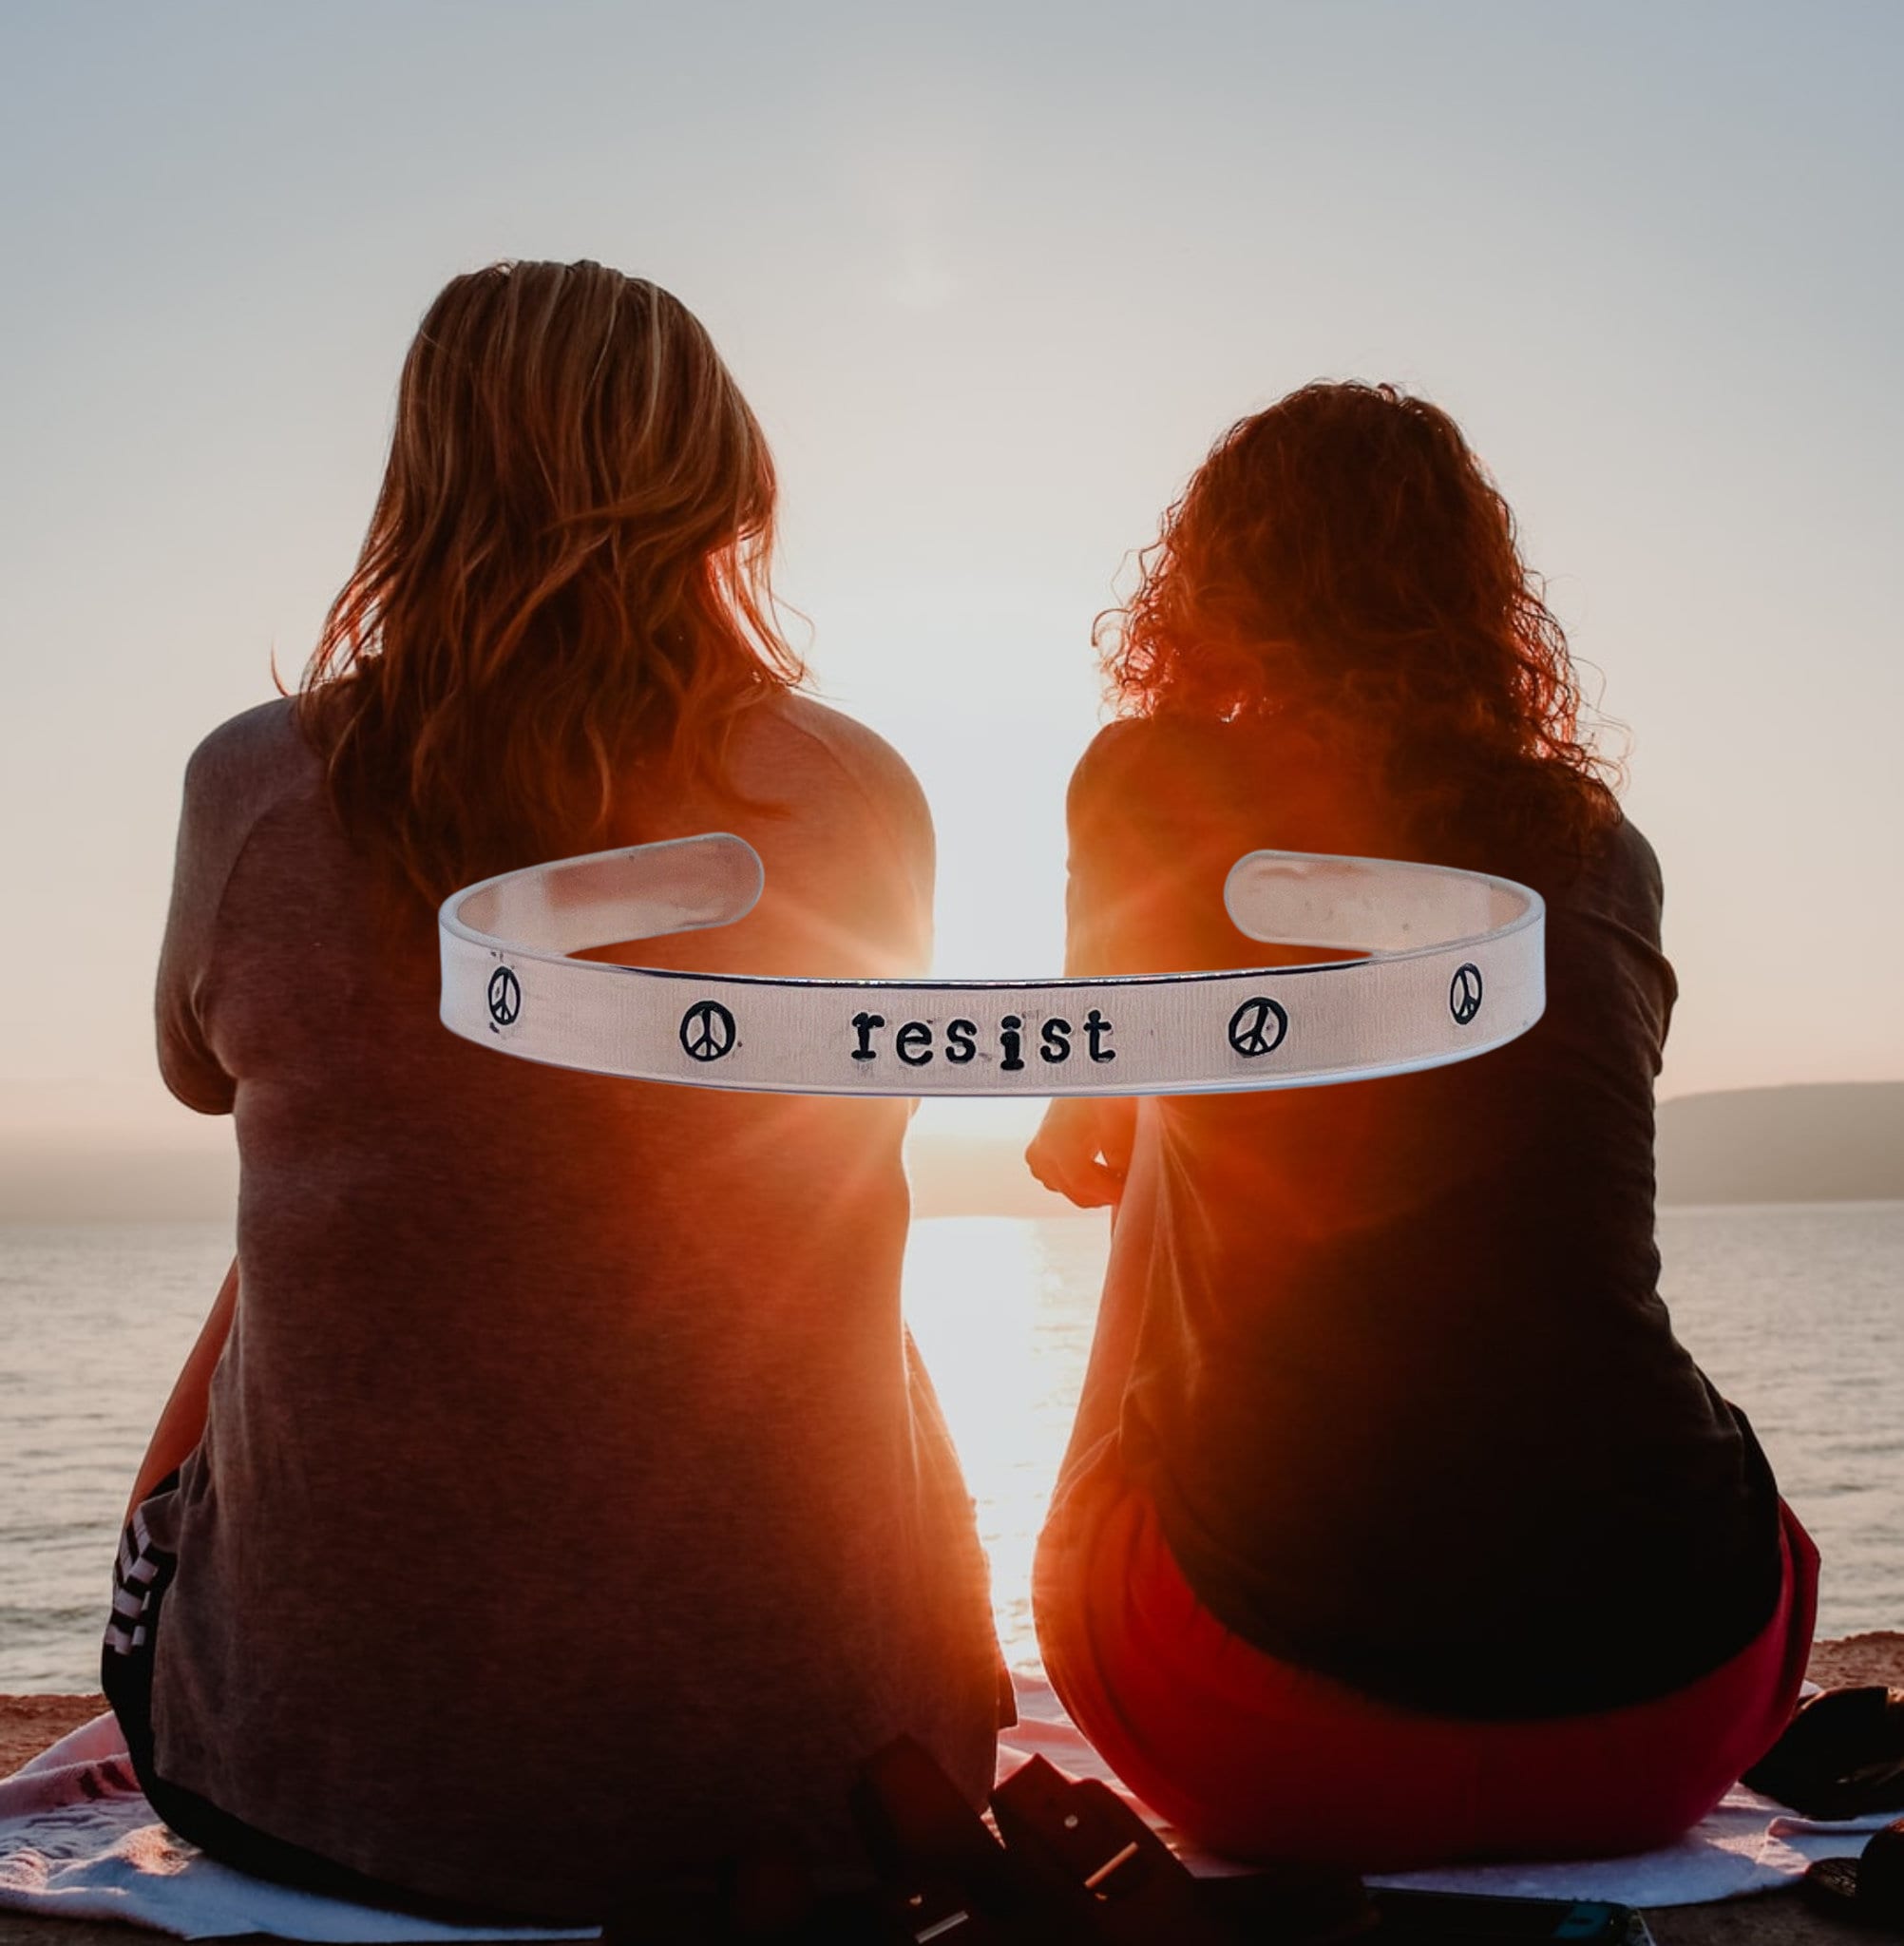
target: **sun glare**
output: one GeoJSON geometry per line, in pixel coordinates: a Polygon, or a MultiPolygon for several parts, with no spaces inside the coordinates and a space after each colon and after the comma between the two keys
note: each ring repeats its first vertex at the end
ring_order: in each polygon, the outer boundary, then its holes
{"type": "Polygon", "coordinates": [[[1104,1222],[1089,1217],[1042,1221],[989,1217],[948,1217],[915,1221],[906,1256],[904,1296],[906,1319],[941,1399],[979,1515],[981,1533],[991,1560],[995,1615],[1006,1657],[1017,1668],[1038,1661],[1028,1595],[1033,1550],[1065,1445],[1087,1359],[1108,1234],[1104,1222]]]}

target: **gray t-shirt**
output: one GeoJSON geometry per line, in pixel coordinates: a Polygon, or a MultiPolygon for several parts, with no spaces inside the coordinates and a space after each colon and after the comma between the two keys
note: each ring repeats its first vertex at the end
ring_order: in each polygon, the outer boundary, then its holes
{"type": "MultiPolygon", "coordinates": [[[[901,1731],[920,1737],[976,1803],[993,1776],[998,1659],[974,1513],[932,1393],[900,1320],[905,1103],[707,1093],[535,1066],[458,1040],[439,1024],[432,914],[397,949],[378,942],[365,884],[286,701],[271,702],[214,731],[191,759],[158,997],[161,1068],[176,1096],[205,1114],[235,1113],[241,1163],[237,1318],[213,1383],[208,1425],[165,1520],[180,1561],[159,1631],[154,1695],[157,1772],[263,1831],[393,1883],[530,1915],[599,1914],[623,1879],[778,1828],[841,1862],[852,1857],[846,1794],[858,1761],[901,1731]]],[[[869,731],[809,700],[786,696],[744,716],[732,752],[734,782],[781,812],[680,802],[640,835],[735,830],[765,860],[766,894],[748,920],[621,956],[714,970],[862,976],[923,971],[928,942],[933,841],[925,803],[903,760],[869,731]]]]}

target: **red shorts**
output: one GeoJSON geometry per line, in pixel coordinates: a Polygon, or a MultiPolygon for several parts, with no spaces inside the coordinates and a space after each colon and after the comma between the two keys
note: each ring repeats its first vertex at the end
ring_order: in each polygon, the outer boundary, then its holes
{"type": "Polygon", "coordinates": [[[1124,1481],[1111,1440],[1069,1484],[1040,1537],[1033,1582],[1036,1624],[1049,1677],[1071,1716],[1124,1783],[1200,1845],[1240,1859],[1298,1859],[1389,1872],[1465,1860],[1612,1856],[1663,1846],[1700,1821],[1785,1727],[1803,1677],[1815,1619],[1818,1553],[1794,1516],[1783,1508],[1784,1586],[1771,1622],[1743,1650],[1694,1685],[1649,1702],[1585,1716],[1525,1721],[1462,1721],[1409,1712],[1269,1656],[1228,1631],[1197,1602],[1166,1545],[1148,1498],[1124,1481]]]}

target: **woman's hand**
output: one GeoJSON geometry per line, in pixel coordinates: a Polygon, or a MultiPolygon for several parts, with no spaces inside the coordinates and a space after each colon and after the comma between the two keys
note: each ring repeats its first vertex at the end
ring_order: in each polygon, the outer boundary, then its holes
{"type": "Polygon", "coordinates": [[[1040,1183],[1085,1209],[1114,1205],[1120,1199],[1129,1169],[1134,1131],[1135,1100],[1125,1098],[1065,1097],[1053,1101],[1024,1155],[1028,1168],[1040,1183]]]}

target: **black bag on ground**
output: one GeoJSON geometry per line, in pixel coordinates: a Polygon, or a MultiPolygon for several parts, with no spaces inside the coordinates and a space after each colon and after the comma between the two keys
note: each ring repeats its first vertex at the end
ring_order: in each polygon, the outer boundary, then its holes
{"type": "Polygon", "coordinates": [[[1741,1781],[1812,1819],[1832,1820],[1904,1809],[1904,1689],[1875,1686],[1831,1688],[1801,1702],[1773,1748],[1741,1781]]]}

